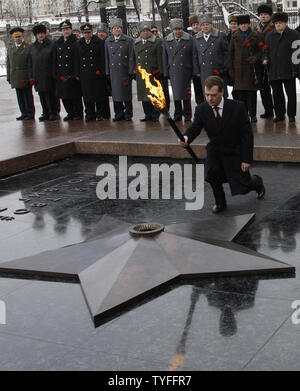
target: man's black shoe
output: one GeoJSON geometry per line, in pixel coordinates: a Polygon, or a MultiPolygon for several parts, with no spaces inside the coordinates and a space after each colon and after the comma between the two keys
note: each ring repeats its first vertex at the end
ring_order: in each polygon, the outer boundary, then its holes
{"type": "Polygon", "coordinates": [[[295,117],[289,117],[289,123],[295,123],[295,117]]]}
{"type": "Polygon", "coordinates": [[[64,120],[62,121],[69,121],[74,119],[72,116],[68,115],[62,119],[64,120]]]}
{"type": "Polygon", "coordinates": [[[216,214],[221,212],[226,209],[227,209],[227,204],[225,203],[223,204],[218,204],[214,205],[212,209],[212,213],[216,214]]]}
{"type": "Polygon", "coordinates": [[[26,120],[34,120],[34,116],[27,116],[22,119],[26,120]]]}
{"type": "Polygon", "coordinates": [[[77,121],[78,120],[82,120],[83,118],[79,116],[74,116],[73,120],[77,121]]]}
{"type": "Polygon", "coordinates": [[[26,116],[24,115],[22,115],[18,117],[17,116],[16,120],[22,120],[26,118],[26,116]]]}
{"type": "Polygon", "coordinates": [[[285,116],[281,117],[275,117],[273,120],[274,123],[280,122],[285,120],[285,116]]]}
{"type": "Polygon", "coordinates": [[[151,120],[153,118],[149,117],[146,116],[145,118],[139,120],[142,122],[146,122],[151,120]]]}
{"type": "Polygon", "coordinates": [[[124,120],[124,119],[123,115],[122,117],[114,117],[113,120],[115,122],[124,120]]]}
{"type": "Polygon", "coordinates": [[[257,118],[258,117],[254,116],[252,117],[251,118],[251,123],[256,123],[257,122],[257,118]]]}
{"type": "Polygon", "coordinates": [[[85,117],[85,121],[87,122],[94,121],[97,119],[94,117],[85,117]]]}
{"type": "Polygon", "coordinates": [[[50,118],[48,116],[42,115],[43,116],[39,117],[39,121],[43,122],[44,121],[48,120],[50,118]]]}
{"type": "Polygon", "coordinates": [[[271,113],[266,112],[265,113],[260,115],[260,118],[273,118],[273,113],[269,112],[271,113]]]}
{"type": "Polygon", "coordinates": [[[55,121],[60,119],[59,115],[56,115],[54,114],[49,116],[49,121],[55,121]]]}
{"type": "Polygon", "coordinates": [[[255,183],[256,189],[255,189],[257,193],[257,199],[262,199],[264,196],[266,191],[263,183],[263,179],[259,176],[257,175],[253,175],[255,183]]]}

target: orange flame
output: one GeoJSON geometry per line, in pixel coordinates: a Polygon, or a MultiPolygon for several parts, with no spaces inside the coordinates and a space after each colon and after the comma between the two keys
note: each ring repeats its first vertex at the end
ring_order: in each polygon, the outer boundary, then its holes
{"type": "Polygon", "coordinates": [[[147,95],[151,102],[154,107],[160,110],[164,110],[166,106],[166,101],[162,86],[159,80],[157,79],[156,79],[153,75],[153,79],[156,84],[156,85],[152,84],[150,80],[150,78],[152,75],[140,66],[138,66],[138,70],[140,73],[142,78],[145,82],[145,85],[151,94],[147,95]]]}
{"type": "Polygon", "coordinates": [[[168,369],[170,371],[172,371],[183,370],[184,360],[184,355],[181,353],[179,353],[172,357],[171,361],[170,359],[170,364],[171,364],[168,369]]]}

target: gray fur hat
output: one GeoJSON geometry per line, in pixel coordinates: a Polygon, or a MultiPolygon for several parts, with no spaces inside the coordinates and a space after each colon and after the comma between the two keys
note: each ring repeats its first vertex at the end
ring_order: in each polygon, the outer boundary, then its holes
{"type": "Polygon", "coordinates": [[[121,18],[112,18],[109,23],[109,27],[112,29],[114,27],[118,26],[122,28],[123,28],[123,23],[121,18]]]}
{"type": "Polygon", "coordinates": [[[170,28],[171,30],[178,29],[183,29],[184,25],[183,27],[183,19],[177,18],[175,19],[170,20],[170,28]]]}
{"type": "Polygon", "coordinates": [[[211,23],[212,25],[213,21],[212,13],[206,13],[204,14],[199,17],[199,22],[201,26],[204,23],[211,23]]]}

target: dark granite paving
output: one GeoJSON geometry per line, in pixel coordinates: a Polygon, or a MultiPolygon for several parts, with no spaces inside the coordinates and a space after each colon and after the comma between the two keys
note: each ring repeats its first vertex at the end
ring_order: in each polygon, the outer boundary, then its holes
{"type": "MultiPolygon", "coordinates": [[[[294,278],[282,277],[231,278],[213,279],[173,287],[162,295],[153,297],[95,330],[79,284],[7,278],[0,277],[0,298],[7,304],[7,325],[0,325],[0,370],[179,370],[300,370],[299,325],[294,325],[291,320],[293,300],[300,300],[299,275],[294,278]]],[[[95,175],[97,166],[104,162],[116,162],[116,159],[101,157],[76,157],[0,180],[0,207],[9,208],[0,215],[11,215],[16,208],[31,208],[31,213],[15,217],[14,221],[0,221],[0,263],[85,240],[90,236],[102,216],[108,214],[130,222],[153,220],[166,224],[220,218],[211,214],[213,202],[210,190],[206,185],[204,209],[197,211],[184,211],[184,200],[99,201],[94,192],[99,179],[95,175]],[[30,206],[38,203],[47,203],[44,207],[30,206]],[[19,201],[20,197],[31,201],[19,201]]],[[[223,215],[228,216],[256,212],[256,219],[238,239],[239,243],[264,254],[295,266],[300,267],[300,185],[299,164],[256,164],[251,172],[264,176],[267,192],[265,200],[258,201],[253,194],[231,198],[227,187],[228,210],[223,215]]],[[[129,162],[163,163],[157,159],[129,159],[129,162]]]]}

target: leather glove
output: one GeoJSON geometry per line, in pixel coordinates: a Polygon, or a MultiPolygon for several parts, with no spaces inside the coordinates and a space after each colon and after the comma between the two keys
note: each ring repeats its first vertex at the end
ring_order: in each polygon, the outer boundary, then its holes
{"type": "Polygon", "coordinates": [[[247,59],[248,62],[252,64],[256,63],[257,59],[255,56],[249,56],[247,59]]]}

